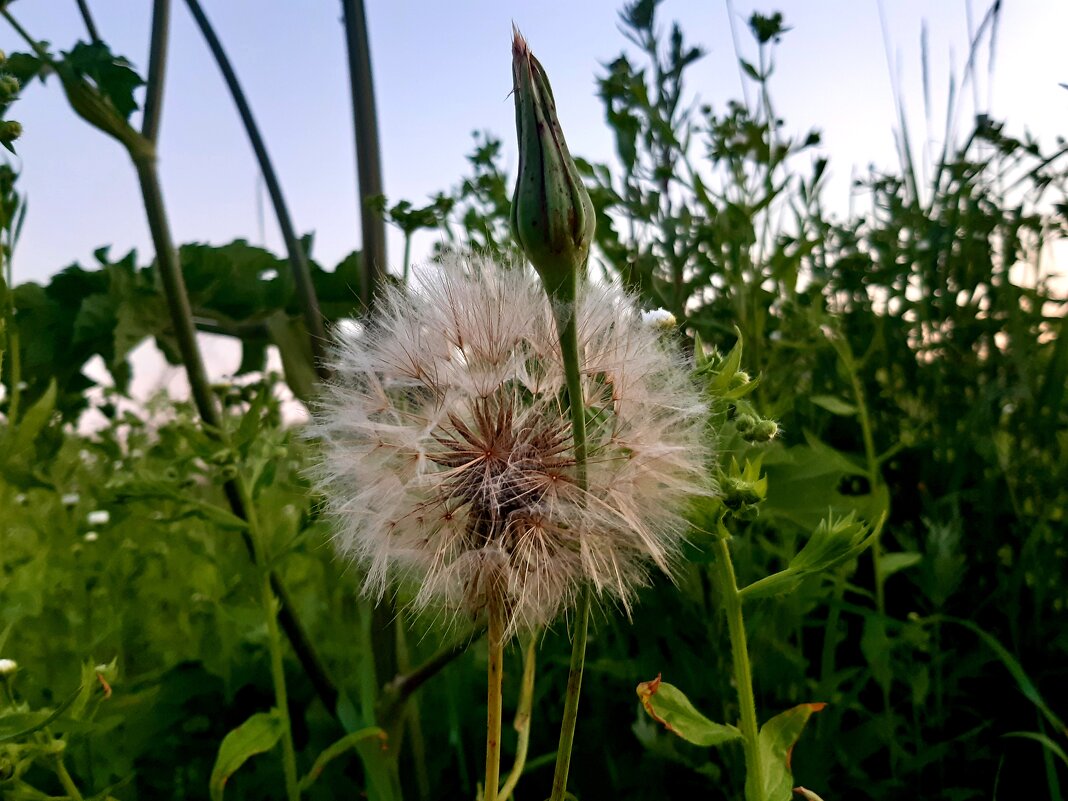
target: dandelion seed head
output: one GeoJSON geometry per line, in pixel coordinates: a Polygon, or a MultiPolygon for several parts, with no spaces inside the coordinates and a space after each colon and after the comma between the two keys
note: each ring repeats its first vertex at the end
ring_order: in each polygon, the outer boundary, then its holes
{"type": "Polygon", "coordinates": [[[551,622],[587,588],[627,609],[654,566],[670,574],[686,528],[680,512],[688,496],[709,492],[703,435],[704,410],[680,355],[644,321],[629,296],[614,287],[587,287],[576,302],[589,452],[585,489],[577,481],[563,366],[552,310],[535,276],[523,268],[452,257],[437,268],[421,270],[412,290],[389,289],[381,301],[377,321],[356,338],[341,338],[333,357],[335,381],[327,390],[308,432],[322,441],[322,458],[314,474],[336,526],[335,547],[365,570],[365,591],[375,598],[402,587],[415,608],[445,616],[476,615],[494,601],[505,610],[510,632],[551,622]]]}

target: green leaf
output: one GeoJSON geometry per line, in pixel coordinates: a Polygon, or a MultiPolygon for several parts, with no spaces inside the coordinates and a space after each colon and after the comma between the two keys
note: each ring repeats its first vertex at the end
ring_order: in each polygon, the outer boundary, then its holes
{"type": "Polygon", "coordinates": [[[314,395],[314,389],[317,379],[314,366],[314,360],[310,346],[310,338],[301,319],[288,317],[283,310],[278,310],[267,319],[267,326],[274,343],[278,348],[286,381],[296,397],[306,401],[314,395]]]}
{"type": "Polygon", "coordinates": [[[369,727],[346,735],[323,750],[316,759],[310,771],[300,781],[300,790],[305,793],[319,777],[328,763],[351,749],[356,749],[363,741],[371,739],[385,740],[387,736],[385,731],[377,727],[369,727]]]}
{"type": "Polygon", "coordinates": [[[6,716],[0,720],[0,744],[18,740],[44,729],[59,718],[79,697],[84,687],[80,686],[57,707],[49,713],[42,710],[37,712],[6,716]]]}
{"type": "Polygon", "coordinates": [[[924,556],[917,552],[898,552],[881,555],[878,564],[879,575],[882,581],[895,573],[913,566],[921,562],[924,556]]]}
{"type": "Polygon", "coordinates": [[[49,421],[55,408],[57,390],[56,383],[53,379],[44,394],[31,406],[16,424],[10,444],[10,453],[17,454],[29,448],[49,421]]]}
{"type": "Polygon", "coordinates": [[[860,644],[862,652],[869,664],[874,680],[885,690],[889,687],[893,679],[893,673],[890,661],[890,655],[893,645],[887,633],[885,622],[883,618],[872,615],[866,618],[860,644]]]}
{"type": "Polygon", "coordinates": [[[274,747],[282,737],[284,724],[276,709],[270,712],[255,714],[239,726],[228,733],[221,743],[215,764],[211,774],[209,788],[212,801],[222,801],[226,782],[248,759],[257,754],[263,753],[274,747]]]}
{"type": "Polygon", "coordinates": [[[753,774],[747,775],[745,797],[753,801],[788,801],[792,798],[793,780],[791,765],[792,750],[811,715],[827,706],[823,703],[809,703],[796,706],[768,720],[760,729],[758,740],[763,775],[759,778],[753,774]]]}
{"type": "Polygon", "coordinates": [[[1009,738],[1028,739],[1039,743],[1053,754],[1058,757],[1065,766],[1068,766],[1068,755],[1062,747],[1056,742],[1046,735],[1036,732],[1017,731],[1004,734],[1002,738],[1009,738]]]}
{"type": "Polygon", "coordinates": [[[80,41],[68,52],[63,54],[65,63],[79,76],[91,78],[102,95],[111,101],[117,111],[127,120],[138,105],[134,95],[135,90],[145,82],[132,68],[129,61],[122,57],[112,54],[107,45],[101,42],[89,44],[80,41]]]}
{"type": "Polygon", "coordinates": [[[734,726],[716,723],[703,716],[692,704],[683,692],[672,685],[662,682],[659,675],[655,680],[640,683],[636,690],[643,707],[650,716],[670,731],[688,742],[701,746],[718,746],[741,738],[741,732],[734,726]]]}
{"type": "Polygon", "coordinates": [[[995,638],[975,624],[963,619],[939,615],[928,619],[933,622],[948,622],[960,625],[975,633],[997,656],[1016,681],[1021,693],[1034,704],[1052,726],[1064,735],[1068,736],[1068,728],[1058,715],[1054,713],[1014,656],[995,638]]]}
{"type": "Polygon", "coordinates": [[[809,400],[816,405],[836,415],[843,416],[851,416],[857,413],[856,407],[834,396],[825,395],[811,396],[809,400]]]}

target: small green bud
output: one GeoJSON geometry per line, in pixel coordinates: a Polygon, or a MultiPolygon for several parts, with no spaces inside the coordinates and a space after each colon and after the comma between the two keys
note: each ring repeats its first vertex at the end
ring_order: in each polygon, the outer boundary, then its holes
{"type": "Polygon", "coordinates": [[[11,75],[0,75],[0,103],[4,103],[9,102],[17,96],[21,88],[20,84],[17,78],[11,75]]]}
{"type": "Polygon", "coordinates": [[[749,438],[752,442],[768,442],[775,438],[779,432],[779,426],[775,421],[765,419],[759,421],[753,429],[749,438]]]}
{"type": "Polygon", "coordinates": [[[513,90],[519,151],[519,166],[511,210],[511,226],[514,238],[536,269],[550,298],[567,301],[573,300],[577,280],[585,267],[596,226],[593,204],[567,147],[558,118],[551,87],[544,71],[518,30],[513,31],[513,90]]]}
{"type": "Polygon", "coordinates": [[[0,142],[6,143],[10,143],[18,139],[21,135],[23,131],[22,125],[18,122],[14,120],[5,120],[0,122],[0,142]]]}
{"type": "Polygon", "coordinates": [[[747,438],[756,428],[761,421],[756,417],[749,414],[739,414],[735,419],[735,427],[738,432],[743,438],[747,438]]]}
{"type": "Polygon", "coordinates": [[[737,389],[745,386],[750,383],[751,379],[748,373],[741,370],[739,370],[730,376],[729,385],[729,390],[737,389]]]}
{"type": "Polygon", "coordinates": [[[722,481],[721,488],[723,495],[723,502],[725,506],[733,511],[759,503],[763,498],[756,490],[751,483],[740,478],[728,477],[722,481]]]}

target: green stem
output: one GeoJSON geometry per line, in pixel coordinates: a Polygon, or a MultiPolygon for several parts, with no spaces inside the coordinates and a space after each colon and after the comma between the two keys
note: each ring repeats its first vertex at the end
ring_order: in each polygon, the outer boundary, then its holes
{"type": "Polygon", "coordinates": [[[524,669],[519,701],[517,708],[514,726],[518,734],[516,754],[512,768],[505,783],[501,788],[499,801],[508,801],[526,767],[526,760],[529,748],[537,649],[537,632],[531,634],[524,654],[524,669]]]}
{"type": "Polygon", "coordinates": [[[590,593],[588,589],[583,592],[576,614],[575,628],[564,709],[550,801],[563,801],[566,791],[570,762],[578,716],[578,709],[584,670],[584,662],[591,605],[590,593]]]}
{"type": "Polygon", "coordinates": [[[8,348],[10,364],[10,397],[8,409],[8,428],[13,430],[18,418],[22,392],[21,387],[21,357],[18,331],[15,325],[14,314],[12,313],[7,321],[8,333],[8,348]]]}
{"type": "Polygon", "coordinates": [[[475,639],[481,636],[484,630],[480,629],[470,636],[444,647],[419,666],[403,674],[398,675],[391,681],[383,685],[378,708],[374,718],[379,721],[382,728],[389,729],[403,712],[403,707],[408,698],[413,694],[427,681],[436,675],[449,664],[464,653],[475,639]]]}
{"type": "MultiPolygon", "coordinates": [[[[550,299],[558,306],[554,309],[559,333],[572,428],[577,486],[584,492],[587,488],[587,475],[586,471],[587,449],[582,382],[581,357],[577,332],[577,313],[578,275],[577,270],[567,281],[550,291],[550,299]]],[[[587,589],[582,592],[577,608],[573,643],[564,709],[550,801],[564,801],[577,722],[592,599],[591,592],[587,589]]]]}
{"type": "Polygon", "coordinates": [[[500,746],[502,727],[502,696],[504,629],[503,611],[499,600],[492,600],[489,606],[487,643],[488,649],[487,688],[486,778],[484,792],[484,801],[497,801],[500,775],[500,746]]]}
{"type": "MultiPolygon", "coordinates": [[[[860,424],[865,453],[867,477],[872,495],[882,486],[882,479],[869,411],[859,375],[858,365],[848,342],[841,336],[837,349],[849,375],[860,424]]],[[[882,540],[883,523],[889,514],[889,498],[887,494],[887,506],[876,529],[871,548],[874,577],[875,605],[878,613],[881,617],[886,615],[885,592],[885,578],[882,568],[882,540]]],[[[891,776],[896,776],[897,758],[896,740],[891,734],[893,730],[893,716],[889,684],[881,687],[885,724],[889,739],[888,757],[891,776]]]]}
{"type": "Polygon", "coordinates": [[[273,591],[268,559],[253,500],[244,479],[238,477],[237,482],[245,510],[248,528],[254,551],[254,561],[261,574],[261,599],[266,617],[271,672],[277,712],[282,722],[283,766],[287,801],[299,801],[300,794],[295,752],[290,719],[283,658],[283,645],[278,622],[278,613],[281,606],[273,591]]]}
{"type": "Polygon", "coordinates": [[[285,244],[298,300],[302,309],[305,326],[309,334],[315,370],[319,378],[324,380],[330,378],[330,371],[325,361],[326,334],[306,255],[297,235],[275,170],[268,154],[265,143],[234,69],[218,37],[197,0],[185,0],[223,76],[247,134],[269,194],[285,244]]]}
{"type": "Polygon", "coordinates": [[[101,40],[86,0],[76,0],[78,8],[91,40],[94,44],[100,42],[101,40]]]}
{"type": "Polygon", "coordinates": [[[60,782],[69,798],[73,801],[83,801],[83,797],[66,768],[64,761],[61,755],[57,755],[55,758],[54,770],[60,782]]]}
{"type": "Polygon", "coordinates": [[[346,40],[353,114],[358,183],[358,192],[362,237],[361,261],[362,267],[360,293],[366,309],[370,310],[381,277],[386,268],[386,237],[384,220],[372,207],[371,198],[383,194],[383,187],[377,116],[364,0],[341,0],[346,40]]]}
{"type": "MultiPolygon", "coordinates": [[[[713,580],[717,586],[727,618],[735,683],[738,695],[740,714],[740,729],[743,736],[747,776],[746,787],[755,786],[761,793],[765,785],[764,768],[759,747],[759,727],[757,718],[753,685],[741,599],[731,558],[727,535],[717,539],[714,547],[713,580]]],[[[748,801],[763,801],[758,798],[748,798],[748,801]]]]}
{"type": "Polygon", "coordinates": [[[410,257],[412,234],[406,230],[403,254],[403,261],[402,284],[407,287],[410,271],[410,257]]]}
{"type": "Polygon", "coordinates": [[[162,108],[163,79],[166,66],[169,35],[170,9],[170,0],[154,0],[153,8],[148,75],[141,134],[147,140],[155,145],[158,139],[162,108]]]}

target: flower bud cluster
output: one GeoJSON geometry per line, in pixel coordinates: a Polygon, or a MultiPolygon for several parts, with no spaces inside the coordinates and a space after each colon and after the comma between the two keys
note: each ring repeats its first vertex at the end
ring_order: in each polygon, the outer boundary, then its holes
{"type": "MultiPolygon", "coordinates": [[[[5,54],[0,50],[0,118],[5,116],[10,106],[17,98],[21,87],[19,81],[15,76],[1,72],[7,60],[5,54]]],[[[13,142],[22,135],[22,127],[20,123],[14,120],[0,119],[0,145],[14,153],[13,142]]]]}

